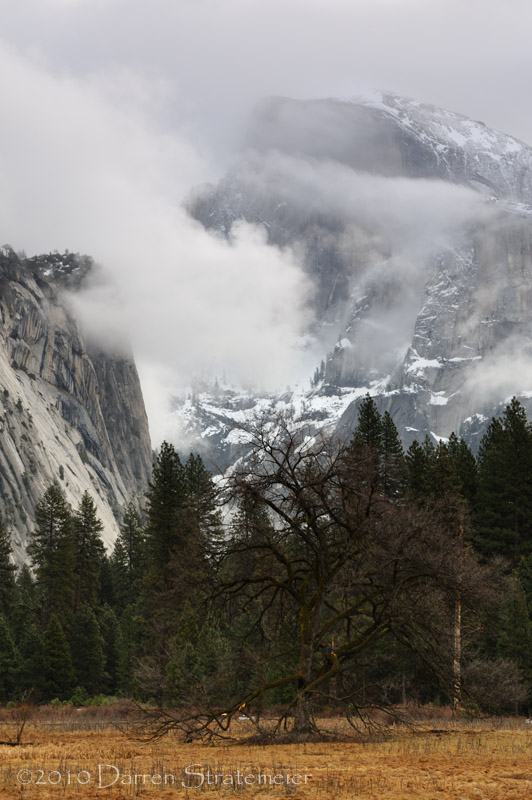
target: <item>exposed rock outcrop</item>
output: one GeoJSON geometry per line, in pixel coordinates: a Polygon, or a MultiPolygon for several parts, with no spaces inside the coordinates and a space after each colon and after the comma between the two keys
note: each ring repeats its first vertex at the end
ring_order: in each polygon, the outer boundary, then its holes
{"type": "Polygon", "coordinates": [[[76,288],[91,265],[90,260],[73,257],[62,259],[21,259],[9,248],[3,248],[0,255],[0,508],[11,529],[15,558],[23,560],[28,533],[33,525],[33,510],[42,493],[55,479],[75,506],[86,489],[93,495],[104,524],[104,539],[111,544],[118,530],[117,514],[122,506],[145,491],[151,467],[151,451],[147,419],[136,369],[130,355],[116,355],[91,350],[62,293],[61,285],[76,288]]]}
{"type": "MultiPolygon", "coordinates": [[[[492,414],[497,414],[514,393],[532,408],[532,147],[463,116],[393,95],[376,93],[348,102],[329,100],[299,102],[277,97],[264,105],[251,127],[249,148],[232,172],[217,185],[198,193],[189,209],[203,224],[225,236],[236,219],[263,225],[272,244],[295,247],[317,288],[314,304],[315,322],[310,332],[322,344],[324,361],[312,388],[298,391],[292,397],[248,398],[238,420],[250,419],[264,406],[293,408],[294,419],[335,428],[347,437],[355,426],[361,397],[368,391],[394,418],[407,444],[428,434],[445,438],[453,431],[464,433],[475,445],[492,414]]],[[[176,409],[176,424],[212,443],[215,451],[234,434],[230,404],[210,391],[176,409]]]]}

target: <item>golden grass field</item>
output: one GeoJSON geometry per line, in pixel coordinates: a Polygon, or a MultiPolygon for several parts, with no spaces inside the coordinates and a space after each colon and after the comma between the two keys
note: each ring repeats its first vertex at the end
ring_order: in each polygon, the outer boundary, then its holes
{"type": "MultiPolygon", "coordinates": [[[[232,796],[320,800],[336,798],[363,798],[379,800],[432,800],[530,800],[532,796],[532,727],[523,720],[474,720],[430,719],[414,730],[394,728],[381,741],[351,741],[260,746],[246,743],[249,722],[235,724],[236,743],[212,745],[186,744],[169,737],[148,745],[133,741],[114,725],[110,711],[61,709],[36,712],[26,724],[21,747],[0,746],[0,800],[19,798],[101,798],[107,800],[136,797],[155,798],[228,798],[232,796]]],[[[9,740],[16,736],[16,713],[0,713],[0,739],[9,740]]]]}

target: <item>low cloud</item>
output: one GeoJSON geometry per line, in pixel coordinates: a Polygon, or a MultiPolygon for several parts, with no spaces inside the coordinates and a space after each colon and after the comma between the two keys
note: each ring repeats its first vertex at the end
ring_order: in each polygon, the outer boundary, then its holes
{"type": "Polygon", "coordinates": [[[90,254],[111,274],[111,282],[98,278],[76,302],[90,336],[110,346],[123,344],[124,334],[130,336],[152,407],[148,408],[155,442],[160,438],[161,391],[185,385],[197,374],[225,372],[228,379],[274,389],[296,375],[300,358],[299,338],[308,321],[307,304],[310,288],[292,253],[268,246],[263,232],[248,225],[236,225],[229,242],[210,234],[186,215],[180,203],[191,185],[211,176],[208,165],[185,134],[158,129],[141,103],[132,101],[134,78],[129,75],[123,104],[117,103],[119,85],[113,87],[114,102],[109,101],[109,89],[94,79],[88,82],[58,75],[0,45],[0,93],[4,118],[0,131],[0,216],[4,241],[30,254],[63,248],[90,254]],[[160,380],[164,383],[155,387],[146,384],[160,380]]]}

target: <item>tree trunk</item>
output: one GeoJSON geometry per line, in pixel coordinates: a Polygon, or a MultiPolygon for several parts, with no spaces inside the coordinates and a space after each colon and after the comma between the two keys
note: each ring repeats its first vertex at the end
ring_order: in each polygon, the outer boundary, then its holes
{"type": "Polygon", "coordinates": [[[299,664],[299,676],[297,682],[297,695],[294,716],[294,726],[293,731],[296,733],[308,733],[314,731],[314,726],[312,718],[311,702],[310,695],[305,691],[307,686],[311,683],[312,677],[312,670],[313,648],[311,641],[302,642],[300,653],[299,664]]]}
{"type": "Polygon", "coordinates": [[[454,619],[454,642],[453,665],[453,708],[458,709],[461,705],[461,615],[462,605],[460,599],[455,600],[454,619]]]}
{"type": "Polygon", "coordinates": [[[294,717],[294,725],[293,729],[294,733],[303,734],[312,732],[314,728],[311,709],[310,699],[309,695],[302,691],[297,698],[296,703],[294,717]]]}
{"type": "MultiPolygon", "coordinates": [[[[338,681],[336,673],[331,680],[330,687],[329,700],[331,705],[334,706],[336,705],[338,696],[338,681]]],[[[339,641],[338,636],[333,636],[331,644],[333,654],[338,646],[339,641]]]]}
{"type": "MultiPolygon", "coordinates": [[[[461,672],[461,653],[462,645],[461,641],[462,615],[461,591],[459,590],[455,599],[454,612],[453,639],[453,689],[452,704],[454,709],[459,709],[461,706],[461,685],[462,681],[461,672]]],[[[460,523],[459,532],[459,547],[460,573],[461,573],[463,554],[464,524],[462,519],[460,523]]]]}

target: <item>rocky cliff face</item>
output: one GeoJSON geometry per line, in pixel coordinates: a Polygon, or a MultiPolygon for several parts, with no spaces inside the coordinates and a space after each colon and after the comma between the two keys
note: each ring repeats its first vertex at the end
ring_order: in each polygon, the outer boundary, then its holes
{"type": "Polygon", "coordinates": [[[489,419],[515,393],[532,409],[532,149],[521,142],[460,115],[390,94],[373,94],[348,103],[328,100],[309,102],[274,99],[264,106],[252,125],[246,154],[224,181],[199,193],[189,209],[206,226],[225,236],[238,218],[265,226],[270,243],[295,247],[317,288],[314,306],[315,321],[310,331],[323,351],[324,362],[317,370],[312,387],[282,397],[254,398],[229,389],[221,398],[211,391],[197,394],[176,410],[176,424],[219,452],[239,436],[237,427],[265,407],[291,409],[296,424],[311,421],[316,428],[325,425],[348,436],[356,423],[359,399],[369,391],[382,409],[390,410],[407,443],[428,434],[445,439],[453,430],[464,434],[475,444],[489,419]]]}
{"type": "Polygon", "coordinates": [[[131,357],[91,350],[69,308],[62,291],[63,287],[78,288],[92,265],[89,259],[54,256],[21,260],[10,248],[2,248],[0,259],[0,508],[11,529],[15,558],[23,560],[28,533],[32,529],[34,505],[53,480],[58,481],[72,505],[77,505],[83,491],[88,490],[94,498],[104,525],[104,539],[111,544],[118,530],[117,514],[122,506],[145,491],[151,466],[151,451],[147,420],[137,373],[131,357]]]}

